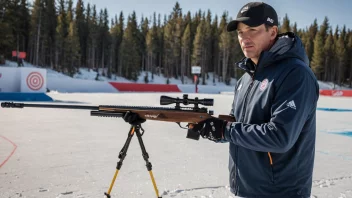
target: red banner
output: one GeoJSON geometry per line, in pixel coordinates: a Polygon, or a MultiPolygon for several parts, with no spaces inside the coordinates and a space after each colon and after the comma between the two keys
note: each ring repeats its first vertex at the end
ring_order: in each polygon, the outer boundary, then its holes
{"type": "MultiPolygon", "coordinates": [[[[19,52],[18,57],[22,59],[25,59],[26,57],[26,52],[19,52]]],[[[17,57],[17,51],[12,51],[12,57],[17,57]]]]}
{"type": "Polygon", "coordinates": [[[181,92],[177,85],[152,84],[148,84],[130,83],[125,83],[109,82],[111,85],[119,91],[126,92],[181,92]]]}
{"type": "Polygon", "coordinates": [[[340,96],[352,97],[352,90],[321,90],[319,91],[320,95],[329,96],[339,97],[340,96]]]}

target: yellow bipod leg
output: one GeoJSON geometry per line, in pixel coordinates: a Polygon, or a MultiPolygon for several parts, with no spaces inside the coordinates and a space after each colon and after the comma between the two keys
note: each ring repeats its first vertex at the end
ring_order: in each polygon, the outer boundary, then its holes
{"type": "Polygon", "coordinates": [[[119,154],[119,161],[117,164],[116,170],[113,178],[107,193],[104,193],[107,198],[111,198],[110,194],[112,190],[113,186],[115,182],[123,161],[126,156],[127,151],[132,138],[135,133],[137,134],[137,137],[142,151],[143,157],[146,162],[146,165],[150,175],[153,185],[157,198],[161,198],[158,191],[154,177],[152,171],[152,165],[148,160],[149,156],[145,149],[142,137],[143,134],[141,134],[140,129],[144,131],[139,124],[135,126],[131,126],[127,139],[124,145],[119,154]]]}

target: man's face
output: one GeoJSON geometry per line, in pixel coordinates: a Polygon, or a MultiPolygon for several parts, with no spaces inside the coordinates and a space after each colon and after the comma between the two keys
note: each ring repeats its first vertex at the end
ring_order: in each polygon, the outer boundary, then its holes
{"type": "Polygon", "coordinates": [[[256,27],[252,27],[248,26],[243,23],[240,22],[237,27],[238,37],[239,42],[241,46],[241,48],[244,54],[247,58],[251,58],[256,64],[262,51],[267,50],[270,48],[274,41],[276,37],[277,31],[276,33],[274,28],[270,28],[267,30],[264,24],[261,25],[256,27]]]}

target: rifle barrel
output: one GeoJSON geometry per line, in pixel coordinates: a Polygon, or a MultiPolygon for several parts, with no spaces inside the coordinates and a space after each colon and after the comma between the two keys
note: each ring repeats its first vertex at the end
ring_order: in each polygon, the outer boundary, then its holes
{"type": "Polygon", "coordinates": [[[1,107],[6,108],[21,108],[28,107],[45,108],[53,108],[70,109],[75,109],[92,110],[97,110],[100,108],[97,106],[92,106],[74,105],[61,105],[43,104],[23,103],[5,102],[4,102],[2,104],[1,102],[1,107]]]}

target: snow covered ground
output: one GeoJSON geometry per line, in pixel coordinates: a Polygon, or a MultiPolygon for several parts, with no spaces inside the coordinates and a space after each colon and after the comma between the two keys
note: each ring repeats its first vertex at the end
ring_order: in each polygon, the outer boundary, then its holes
{"type": "MultiPolygon", "coordinates": [[[[47,198],[93,198],[102,197],[109,187],[114,174],[119,153],[127,137],[129,126],[118,118],[111,118],[91,117],[89,111],[79,110],[24,108],[26,109],[0,109],[0,198],[15,198],[19,197],[34,198],[42,197],[47,198]]],[[[147,121],[144,125],[145,132],[143,139],[153,167],[153,172],[160,195],[164,198],[232,198],[228,185],[228,144],[218,144],[202,139],[195,141],[186,138],[186,130],[179,128],[177,124],[157,121],[147,121]]],[[[312,197],[323,198],[345,198],[352,197],[352,137],[347,136],[352,130],[352,112],[322,111],[317,111],[317,144],[312,197]],[[339,132],[346,132],[340,136],[339,132]]],[[[124,162],[111,193],[113,198],[148,198],[155,197],[154,189],[143,159],[136,136],[132,141],[124,162]]],[[[85,105],[138,105],[159,106],[160,95],[176,96],[182,97],[182,94],[142,93],[125,93],[121,94],[99,93],[49,93],[55,100],[79,102],[85,105]]],[[[215,111],[215,115],[228,113],[234,96],[217,94],[190,94],[189,97],[214,98],[214,106],[208,108],[215,111]]],[[[319,107],[352,109],[352,98],[340,97],[326,97],[320,96],[319,107]]]]}

